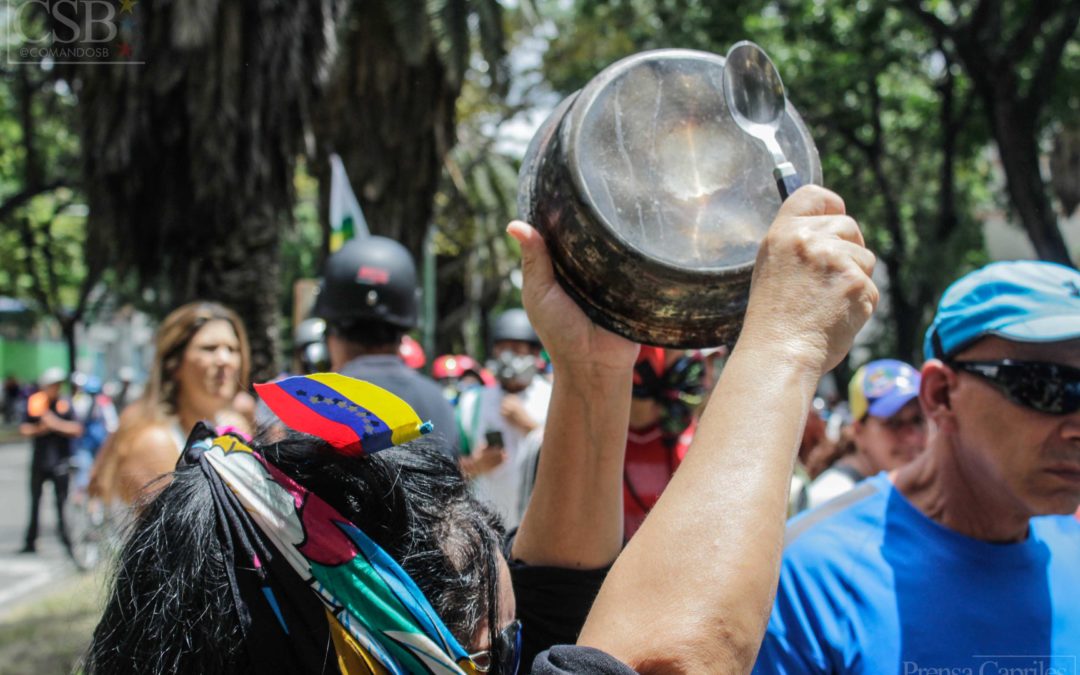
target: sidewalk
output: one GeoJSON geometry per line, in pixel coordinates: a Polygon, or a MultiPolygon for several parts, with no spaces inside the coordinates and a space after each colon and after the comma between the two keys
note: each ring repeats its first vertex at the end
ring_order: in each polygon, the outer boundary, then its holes
{"type": "Polygon", "coordinates": [[[79,574],[68,558],[56,535],[56,515],[51,485],[47,487],[41,506],[41,527],[37,554],[21,555],[16,552],[22,543],[28,515],[28,475],[31,452],[29,443],[15,435],[14,442],[3,442],[4,434],[11,427],[0,427],[0,675],[27,675],[41,673],[72,673],[88,645],[99,616],[103,598],[105,564],[97,573],[79,574]]]}
{"type": "Polygon", "coordinates": [[[41,515],[37,554],[23,555],[17,552],[23,545],[29,514],[29,469],[31,453],[30,444],[23,439],[16,443],[0,444],[0,618],[12,607],[20,607],[28,600],[47,592],[65,582],[76,570],[58,539],[55,500],[51,484],[47,485],[40,509],[41,515]]]}

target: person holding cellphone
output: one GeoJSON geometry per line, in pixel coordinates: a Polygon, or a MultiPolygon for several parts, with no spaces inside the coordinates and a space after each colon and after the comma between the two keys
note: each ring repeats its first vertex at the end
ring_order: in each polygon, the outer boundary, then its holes
{"type": "Polygon", "coordinates": [[[535,455],[528,440],[540,436],[546,418],[552,390],[551,384],[539,374],[542,344],[524,309],[514,308],[500,313],[491,326],[493,369],[497,382],[494,387],[478,387],[462,392],[456,411],[462,454],[460,465],[478,496],[493,505],[507,527],[514,528],[519,523],[526,506],[526,478],[535,464],[535,455]]]}

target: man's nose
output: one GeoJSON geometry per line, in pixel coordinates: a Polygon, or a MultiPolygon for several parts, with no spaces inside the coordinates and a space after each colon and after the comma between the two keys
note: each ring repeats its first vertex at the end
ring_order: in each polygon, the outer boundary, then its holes
{"type": "Polygon", "coordinates": [[[1064,416],[1061,425],[1061,434],[1063,439],[1075,445],[1080,445],[1080,410],[1064,416]]]}

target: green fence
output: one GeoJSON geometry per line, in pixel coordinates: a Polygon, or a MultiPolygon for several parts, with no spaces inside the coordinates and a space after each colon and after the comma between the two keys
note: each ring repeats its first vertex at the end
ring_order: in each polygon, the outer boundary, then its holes
{"type": "Polygon", "coordinates": [[[25,341],[0,338],[0,377],[14,375],[21,381],[35,380],[47,367],[59,366],[66,371],[69,363],[67,345],[59,341],[25,341]]]}

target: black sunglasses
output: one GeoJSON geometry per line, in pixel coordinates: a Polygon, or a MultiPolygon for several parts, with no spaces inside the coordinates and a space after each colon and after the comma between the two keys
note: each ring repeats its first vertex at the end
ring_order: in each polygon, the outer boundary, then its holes
{"type": "Polygon", "coordinates": [[[516,675],[519,671],[522,648],[522,624],[520,620],[515,620],[496,635],[496,642],[490,649],[470,654],[470,658],[476,667],[477,671],[482,673],[495,672],[501,675],[516,675]],[[499,666],[495,668],[496,662],[499,666]]]}
{"type": "Polygon", "coordinates": [[[946,361],[948,367],[975,375],[992,384],[1014,403],[1045,414],[1062,415],[1074,413],[1080,410],[1080,369],[1055,363],[1019,361],[1005,359],[996,361],[946,361]]]}

